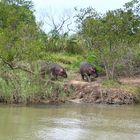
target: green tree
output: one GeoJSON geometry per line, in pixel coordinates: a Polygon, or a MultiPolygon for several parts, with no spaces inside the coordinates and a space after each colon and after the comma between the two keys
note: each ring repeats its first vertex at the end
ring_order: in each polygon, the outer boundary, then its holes
{"type": "Polygon", "coordinates": [[[93,9],[90,10],[88,10],[90,13],[87,12],[87,10],[81,10],[82,12],[81,17],[79,14],[78,16],[78,20],[80,16],[80,20],[82,19],[82,21],[80,25],[79,35],[82,35],[87,45],[91,47],[89,48],[96,52],[97,56],[102,63],[103,63],[106,73],[108,79],[115,79],[116,77],[115,73],[116,67],[121,62],[125,59],[128,53],[134,44],[135,43],[135,39],[134,39],[136,36],[138,31],[139,21],[136,15],[131,11],[125,11],[121,9],[113,10],[115,11],[111,11],[105,12],[107,13],[103,15],[97,14],[90,14],[96,12],[91,12],[93,9]],[[83,18],[84,14],[85,18],[83,18]]]}
{"type": "Polygon", "coordinates": [[[19,0],[2,0],[0,3],[0,48],[1,54],[0,52],[1,57],[7,61],[12,61],[15,59],[21,60],[30,58],[35,56],[38,54],[39,46],[42,46],[42,42],[40,40],[41,36],[39,35],[40,33],[40,29],[35,20],[35,17],[33,13],[32,7],[32,3],[31,1],[19,0]]]}

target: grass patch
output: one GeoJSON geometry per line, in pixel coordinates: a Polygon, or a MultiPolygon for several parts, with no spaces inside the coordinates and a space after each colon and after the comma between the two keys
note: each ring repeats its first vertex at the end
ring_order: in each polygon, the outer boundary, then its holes
{"type": "Polygon", "coordinates": [[[125,84],[123,84],[123,86],[122,84],[120,88],[124,90],[132,93],[133,94],[137,94],[138,95],[139,94],[140,96],[140,87],[135,85],[125,84]]]}
{"type": "Polygon", "coordinates": [[[112,88],[116,88],[127,92],[132,94],[139,95],[140,95],[140,87],[136,85],[130,84],[124,84],[118,81],[114,80],[104,80],[102,81],[102,85],[103,87],[112,88]]]}
{"type": "Polygon", "coordinates": [[[85,54],[87,55],[83,54],[85,55],[81,54],[72,54],[64,52],[62,53],[43,52],[40,54],[40,58],[43,60],[54,62],[60,64],[66,68],[67,69],[75,69],[79,68],[81,62],[83,61],[87,61],[91,63],[94,63],[96,61],[96,57],[94,53],[88,52],[85,54]]]}
{"type": "Polygon", "coordinates": [[[101,83],[103,87],[114,88],[120,87],[121,85],[121,83],[119,81],[115,80],[103,80],[101,83]]]}

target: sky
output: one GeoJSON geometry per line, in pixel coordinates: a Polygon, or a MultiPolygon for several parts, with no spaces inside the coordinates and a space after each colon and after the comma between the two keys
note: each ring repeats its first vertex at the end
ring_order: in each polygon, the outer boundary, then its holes
{"type": "MultiPolygon", "coordinates": [[[[69,16],[73,17],[72,16],[74,11],[74,7],[80,8],[93,7],[96,11],[100,13],[104,13],[109,10],[114,10],[120,8],[122,8],[125,3],[130,1],[132,0],[31,0],[33,1],[35,12],[36,10],[35,14],[37,21],[43,21],[44,23],[43,27],[42,27],[47,33],[52,27],[53,29],[53,20],[56,25],[61,24],[63,19],[65,19],[69,16]]],[[[72,25],[73,27],[75,26],[73,25],[72,25]]],[[[73,20],[72,18],[71,21],[73,20]]]]}

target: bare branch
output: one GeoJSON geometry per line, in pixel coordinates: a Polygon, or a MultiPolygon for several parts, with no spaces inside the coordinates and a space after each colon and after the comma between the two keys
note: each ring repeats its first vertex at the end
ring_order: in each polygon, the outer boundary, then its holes
{"type": "Polygon", "coordinates": [[[70,18],[69,16],[68,18],[64,19],[63,20],[61,24],[57,29],[57,31],[61,30],[63,26],[70,18]]]}
{"type": "Polygon", "coordinates": [[[18,69],[28,72],[28,73],[35,74],[34,72],[23,67],[19,66],[15,66],[11,63],[7,61],[1,56],[0,57],[4,64],[8,65],[12,70],[17,69],[18,69]]]}

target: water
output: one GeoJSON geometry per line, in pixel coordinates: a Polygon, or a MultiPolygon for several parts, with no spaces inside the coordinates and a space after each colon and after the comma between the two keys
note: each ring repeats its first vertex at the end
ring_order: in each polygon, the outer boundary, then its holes
{"type": "Polygon", "coordinates": [[[19,107],[15,107],[0,105],[0,140],[140,140],[140,105],[130,106],[114,106],[92,105],[72,105],[50,106],[41,106],[19,107]]]}

